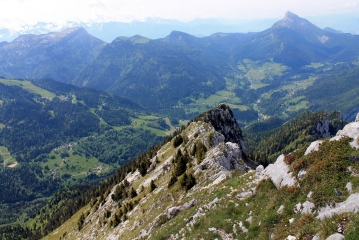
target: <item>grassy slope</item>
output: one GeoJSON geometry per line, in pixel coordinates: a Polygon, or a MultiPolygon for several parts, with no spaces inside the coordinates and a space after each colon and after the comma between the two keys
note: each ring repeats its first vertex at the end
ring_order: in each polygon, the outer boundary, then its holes
{"type": "Polygon", "coordinates": [[[4,79],[0,79],[0,83],[2,83],[9,86],[17,86],[21,87],[25,90],[29,91],[29,92],[41,95],[42,97],[51,99],[55,97],[56,95],[56,94],[41,88],[35,85],[31,82],[26,80],[25,81],[21,80],[14,80],[4,79]]]}

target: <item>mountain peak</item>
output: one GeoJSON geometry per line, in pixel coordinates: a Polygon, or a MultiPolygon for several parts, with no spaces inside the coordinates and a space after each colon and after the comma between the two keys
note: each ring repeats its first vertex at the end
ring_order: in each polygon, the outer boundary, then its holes
{"type": "Polygon", "coordinates": [[[282,28],[286,28],[294,30],[298,32],[303,32],[303,31],[307,32],[311,32],[320,30],[320,29],[307,20],[303,18],[302,18],[295,14],[289,11],[287,11],[283,19],[275,23],[272,27],[272,29],[282,28]]]}
{"type": "Polygon", "coordinates": [[[285,14],[285,17],[282,19],[293,20],[299,18],[299,16],[289,11],[288,10],[285,14]]]}

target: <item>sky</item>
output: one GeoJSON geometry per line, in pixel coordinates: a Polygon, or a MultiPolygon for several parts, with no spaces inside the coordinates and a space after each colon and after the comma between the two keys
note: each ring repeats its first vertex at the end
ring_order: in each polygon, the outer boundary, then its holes
{"type": "Polygon", "coordinates": [[[353,12],[359,13],[359,0],[251,0],[86,0],[0,0],[0,28],[15,28],[26,25],[32,25],[38,22],[52,22],[57,24],[61,24],[70,21],[91,23],[94,22],[106,22],[110,21],[129,22],[136,20],[143,20],[150,17],[152,18],[175,19],[186,22],[198,18],[250,19],[278,18],[282,18],[287,10],[291,11],[302,17],[353,12]]]}

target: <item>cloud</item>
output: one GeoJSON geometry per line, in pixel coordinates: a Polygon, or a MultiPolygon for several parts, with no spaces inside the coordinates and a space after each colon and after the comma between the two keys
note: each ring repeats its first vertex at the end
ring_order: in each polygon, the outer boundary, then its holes
{"type": "Polygon", "coordinates": [[[359,7],[359,0],[349,0],[345,1],[341,0],[288,0],[286,1],[280,0],[211,0],[115,0],[27,0],[0,0],[0,28],[6,26],[20,26],[28,24],[35,24],[38,22],[52,22],[60,24],[68,21],[91,22],[99,22],[116,21],[129,22],[133,20],[139,20],[153,17],[182,20],[187,21],[197,18],[220,18],[243,19],[274,18],[281,18],[285,12],[289,10],[303,17],[323,14],[336,13],[340,13],[340,11],[353,11],[359,7]]]}

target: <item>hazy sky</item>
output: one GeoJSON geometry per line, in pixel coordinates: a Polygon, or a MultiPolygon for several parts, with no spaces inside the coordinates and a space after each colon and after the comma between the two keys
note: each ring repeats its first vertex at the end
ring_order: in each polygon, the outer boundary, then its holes
{"type": "Polygon", "coordinates": [[[356,12],[359,14],[359,0],[87,0],[0,0],[0,27],[14,28],[21,25],[32,24],[39,22],[49,22],[62,23],[68,21],[97,22],[104,21],[114,21],[129,22],[133,20],[142,20],[148,17],[155,17],[169,19],[177,19],[183,21],[188,21],[197,18],[219,18],[242,19],[273,18],[281,18],[288,9],[302,17],[337,13],[356,12]]]}

